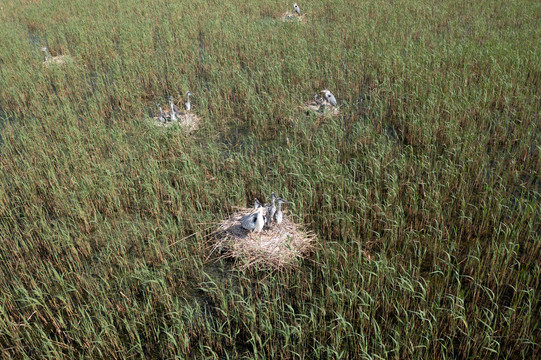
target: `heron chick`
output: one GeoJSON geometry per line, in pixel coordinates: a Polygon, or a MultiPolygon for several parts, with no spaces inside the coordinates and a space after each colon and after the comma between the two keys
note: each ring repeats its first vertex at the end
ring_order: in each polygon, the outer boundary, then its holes
{"type": "Polygon", "coordinates": [[[283,219],[283,213],[281,207],[282,203],[283,204],[288,202],[280,197],[276,199],[278,204],[277,209],[274,215],[274,218],[277,225],[281,224],[281,223],[283,219]]]}
{"type": "Polygon", "coordinates": [[[261,232],[265,223],[265,216],[263,216],[263,208],[260,203],[256,200],[257,201],[256,205],[257,207],[256,211],[251,214],[245,216],[240,219],[241,225],[244,229],[257,232],[261,232]]]}
{"type": "Polygon", "coordinates": [[[186,111],[190,111],[191,109],[190,96],[192,95],[190,91],[188,91],[187,94],[187,99],[184,106],[186,111]]]}
{"type": "Polygon", "coordinates": [[[174,103],[173,98],[172,96],[169,96],[170,104],[170,116],[171,120],[176,121],[177,119],[178,108],[177,107],[174,103]]]}
{"type": "Polygon", "coordinates": [[[301,14],[299,6],[298,7],[297,3],[294,3],[294,7],[295,11],[297,14],[298,15],[300,16],[301,14]]]}

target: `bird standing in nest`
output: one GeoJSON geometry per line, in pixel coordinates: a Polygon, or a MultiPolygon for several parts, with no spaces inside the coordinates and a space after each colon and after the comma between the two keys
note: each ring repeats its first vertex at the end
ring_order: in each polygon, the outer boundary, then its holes
{"type": "Polygon", "coordinates": [[[320,106],[324,104],[325,100],[322,98],[318,98],[317,94],[318,93],[314,94],[314,100],[316,104],[316,105],[320,106]]]}
{"type": "Polygon", "coordinates": [[[178,108],[177,107],[174,103],[173,98],[172,96],[169,96],[170,104],[170,117],[173,121],[177,120],[177,116],[176,116],[178,112],[178,108]]]}
{"type": "Polygon", "coordinates": [[[276,207],[275,203],[277,198],[274,192],[272,192],[272,203],[270,204],[266,204],[266,225],[269,226],[274,219],[274,215],[276,211],[276,207]]]}
{"type": "Polygon", "coordinates": [[[164,123],[166,122],[166,118],[164,113],[160,104],[158,105],[159,109],[159,120],[164,122],[164,123]]]}
{"type": "Polygon", "coordinates": [[[188,111],[188,113],[191,109],[190,96],[192,95],[190,91],[188,91],[187,94],[187,99],[184,106],[186,111],[188,111]]]}
{"type": "Polygon", "coordinates": [[[277,202],[278,204],[277,209],[274,215],[274,219],[277,225],[281,224],[283,220],[283,213],[281,207],[282,203],[283,204],[288,202],[280,197],[277,198],[277,202]]]}
{"type": "Polygon", "coordinates": [[[299,17],[301,14],[300,9],[298,5],[296,4],[298,3],[294,3],[294,7],[295,11],[299,17]]]}
{"type": "Polygon", "coordinates": [[[333,94],[328,90],[324,90],[320,91],[325,94],[324,95],[326,99],[331,105],[335,107],[337,106],[337,102],[333,94]]]}
{"type": "Polygon", "coordinates": [[[263,208],[256,198],[255,205],[256,211],[250,214],[245,216],[240,219],[241,225],[244,229],[257,232],[261,232],[265,223],[265,217],[263,214],[263,208]]]}

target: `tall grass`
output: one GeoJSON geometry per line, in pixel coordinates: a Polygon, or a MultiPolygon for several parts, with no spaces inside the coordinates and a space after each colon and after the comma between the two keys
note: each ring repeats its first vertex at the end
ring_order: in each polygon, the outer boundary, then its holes
{"type": "Polygon", "coordinates": [[[330,358],[334,359],[441,358],[535,358],[540,356],[541,152],[541,49],[540,4],[535,1],[434,2],[421,0],[315,1],[301,5],[307,24],[283,23],[279,18],[293,4],[268,1],[183,2],[134,0],[90,2],[32,1],[4,2],[0,7],[0,343],[3,358],[330,358]],[[237,206],[245,206],[256,197],[265,201],[272,190],[289,200],[288,213],[318,235],[318,249],[297,271],[235,270],[231,262],[210,257],[206,245],[214,226],[237,206]],[[192,136],[177,128],[165,129],[152,127],[148,119],[168,95],[179,97],[190,89],[195,111],[204,120],[199,131],[192,136]],[[323,119],[308,116],[298,107],[323,88],[331,89],[341,103],[340,117],[323,119]],[[54,56],[68,53],[75,60],[63,66],[43,67],[40,49],[45,44],[54,56]]]}

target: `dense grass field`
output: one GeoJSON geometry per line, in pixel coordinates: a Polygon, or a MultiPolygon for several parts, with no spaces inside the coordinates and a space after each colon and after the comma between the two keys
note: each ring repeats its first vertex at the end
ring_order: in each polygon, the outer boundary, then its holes
{"type": "Polygon", "coordinates": [[[0,358],[25,359],[201,359],[528,359],[541,358],[541,2],[533,0],[506,1],[348,0],[299,2],[307,23],[282,22],[280,17],[294,5],[285,1],[70,0],[4,0],[0,8],[0,358]],[[310,258],[281,271],[264,268],[240,270],[235,262],[209,253],[213,229],[237,207],[250,205],[255,197],[267,202],[272,190],[289,200],[287,212],[318,237],[310,258]],[[181,127],[155,128],[149,119],[170,94],[178,99],[190,89],[194,112],[203,119],[199,130],[189,135],[181,127]],[[322,118],[306,114],[300,107],[322,89],[331,89],[341,106],[340,116],[322,118]],[[70,55],[74,60],[64,65],[44,67],[41,46],[48,46],[53,56],[70,55]]]}

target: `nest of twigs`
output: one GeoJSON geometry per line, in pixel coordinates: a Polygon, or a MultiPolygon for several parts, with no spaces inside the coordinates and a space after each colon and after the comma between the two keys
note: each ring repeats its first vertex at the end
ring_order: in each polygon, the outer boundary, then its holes
{"type": "Polygon", "coordinates": [[[73,61],[73,58],[69,55],[60,55],[51,58],[44,61],[44,65],[47,67],[55,65],[60,66],[73,61]]]}
{"type": "Polygon", "coordinates": [[[282,223],[278,225],[273,223],[269,226],[265,226],[260,233],[253,232],[243,229],[240,223],[241,218],[253,212],[254,209],[242,208],[221,223],[215,233],[211,251],[221,253],[223,257],[228,257],[236,259],[242,268],[247,268],[262,265],[275,269],[281,269],[298,265],[300,259],[304,258],[312,251],[315,234],[302,230],[290,217],[284,214],[282,223]]]}
{"type": "Polygon", "coordinates": [[[306,23],[306,20],[305,15],[298,15],[289,11],[286,11],[281,17],[282,21],[285,22],[295,22],[306,23]]]}
{"type": "Polygon", "coordinates": [[[165,111],[164,113],[165,117],[165,121],[159,119],[159,117],[153,117],[153,125],[160,127],[168,127],[176,125],[181,126],[191,132],[199,128],[200,122],[200,118],[193,113],[189,112],[180,112],[177,116],[177,120],[171,120],[170,111],[165,111]]]}
{"type": "Polygon", "coordinates": [[[339,112],[339,107],[335,107],[327,103],[322,105],[318,104],[314,101],[313,101],[306,103],[303,107],[303,108],[307,114],[312,114],[312,113],[318,116],[335,116],[339,115],[340,111],[339,112]]]}

